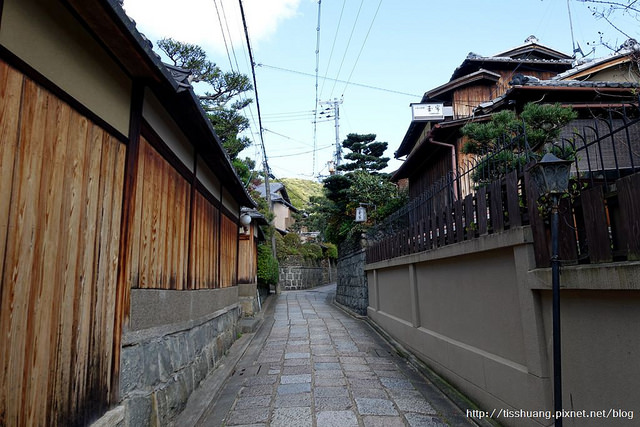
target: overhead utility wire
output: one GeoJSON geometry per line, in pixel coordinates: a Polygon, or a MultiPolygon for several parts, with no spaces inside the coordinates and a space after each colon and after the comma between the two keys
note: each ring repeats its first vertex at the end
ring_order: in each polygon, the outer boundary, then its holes
{"type": "MultiPolygon", "coordinates": [[[[348,82],[344,80],[336,79],[326,77],[323,79],[329,80],[340,83],[347,83],[354,86],[357,86],[375,90],[387,92],[421,98],[424,94],[416,94],[398,91],[358,83],[348,82]]],[[[280,67],[278,67],[260,63],[257,63],[256,66],[278,70],[292,73],[307,76],[314,77],[314,74],[307,73],[303,72],[280,67]]]]}
{"type": "MultiPolygon", "coordinates": [[[[223,11],[221,15],[218,5],[218,0],[213,0],[220,27],[220,28],[224,43],[231,70],[240,73],[240,69],[233,43],[233,38],[229,26],[224,7],[224,3],[220,0],[220,9],[223,11]],[[229,43],[234,60],[232,61],[227,42],[227,34],[229,39],[229,43]],[[222,21],[224,17],[224,26],[222,21]],[[235,61],[235,70],[233,62],[234,63],[235,61]],[[226,35],[225,32],[225,26],[226,28],[226,35]]],[[[251,133],[254,134],[253,129],[251,129],[251,123],[253,123],[253,127],[256,127],[256,123],[251,104],[247,106],[251,119],[249,123],[251,133]]],[[[239,94],[240,98],[246,101],[247,97],[243,94],[239,94]]]]}
{"type": "MultiPolygon", "coordinates": [[[[364,0],[362,0],[355,19],[345,50],[339,67],[338,72],[335,77],[339,77],[341,70],[348,52],[349,47],[354,33],[359,16],[363,6],[364,0]]],[[[329,98],[331,98],[333,94],[334,88],[335,90],[335,81],[334,84],[330,93],[329,98]]]]}
{"type": "MultiPolygon", "coordinates": [[[[263,155],[263,166],[265,174],[265,189],[268,205],[271,206],[271,202],[269,180],[269,174],[270,174],[264,140],[264,138],[260,108],[258,92],[254,63],[251,48],[248,30],[242,0],[239,0],[239,4],[241,13],[249,57],[251,62],[252,78],[253,78],[254,90],[256,101],[256,106],[259,124],[259,133],[263,155]]],[[[275,247],[274,250],[275,255],[275,247]]]]}
{"type": "Polygon", "coordinates": [[[315,79],[315,103],[314,110],[313,133],[313,143],[314,149],[312,161],[312,175],[315,175],[316,161],[316,153],[315,151],[317,143],[317,120],[319,100],[318,89],[319,56],[320,48],[320,35],[321,13],[321,0],[318,0],[318,15],[316,31],[317,31],[316,50],[315,52],[316,56],[315,79]]]}
{"type": "Polygon", "coordinates": [[[346,0],[344,0],[337,26],[333,41],[332,46],[323,79],[323,83],[320,92],[321,96],[324,89],[324,84],[327,79],[328,70],[332,59],[334,50],[338,37],[339,31],[341,24],[345,6],[346,4],[346,0]]]}
{"type": "Polygon", "coordinates": [[[383,0],[380,0],[377,8],[370,25],[368,29],[367,33],[363,42],[352,69],[347,80],[347,82],[344,89],[343,88],[342,97],[345,93],[357,65],[361,55],[363,51],[368,38],[381,6],[383,0]]]}
{"type": "Polygon", "coordinates": [[[335,145],[331,144],[330,145],[319,148],[303,152],[294,153],[283,155],[272,155],[271,158],[276,158],[293,157],[307,154],[312,153],[334,147],[334,146],[335,145]]]}

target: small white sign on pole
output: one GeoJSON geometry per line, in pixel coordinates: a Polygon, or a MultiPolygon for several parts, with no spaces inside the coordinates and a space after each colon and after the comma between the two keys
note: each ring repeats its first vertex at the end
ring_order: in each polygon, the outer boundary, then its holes
{"type": "Polygon", "coordinates": [[[355,222],[366,222],[367,220],[367,213],[366,208],[361,206],[361,207],[356,208],[356,215],[355,222]]]}

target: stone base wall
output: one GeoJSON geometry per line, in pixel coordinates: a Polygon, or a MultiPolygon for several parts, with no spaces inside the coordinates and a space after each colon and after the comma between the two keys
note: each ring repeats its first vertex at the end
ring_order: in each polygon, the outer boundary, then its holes
{"type": "Polygon", "coordinates": [[[329,283],[334,282],[337,274],[336,267],[326,260],[324,260],[314,265],[313,263],[306,265],[302,265],[298,263],[293,264],[281,263],[279,271],[279,279],[281,290],[299,290],[308,289],[329,283]]]}
{"type": "Polygon", "coordinates": [[[239,304],[235,304],[196,321],[192,321],[177,325],[162,326],[128,333],[124,335],[121,361],[120,392],[122,403],[126,409],[126,426],[154,426],[165,425],[183,410],[191,393],[210,372],[218,367],[224,355],[238,336],[241,311],[239,304]]]}
{"type": "Polygon", "coordinates": [[[366,255],[364,250],[360,250],[338,259],[337,268],[337,278],[336,301],[357,313],[363,315],[367,315],[367,307],[369,303],[367,277],[365,271],[366,255]]]}

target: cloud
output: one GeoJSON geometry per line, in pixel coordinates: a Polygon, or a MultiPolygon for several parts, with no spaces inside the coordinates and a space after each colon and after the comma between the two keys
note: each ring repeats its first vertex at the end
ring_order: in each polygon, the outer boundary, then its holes
{"type": "MultiPolygon", "coordinates": [[[[170,37],[180,41],[201,45],[207,50],[219,54],[226,53],[225,38],[229,47],[244,45],[245,38],[238,0],[182,0],[178,2],[174,0],[124,0],[124,8],[128,15],[136,21],[138,30],[146,35],[154,44],[159,38],[170,37]]],[[[295,16],[300,0],[245,0],[243,4],[252,45],[252,47],[258,47],[261,41],[269,38],[283,21],[295,16]]]]}

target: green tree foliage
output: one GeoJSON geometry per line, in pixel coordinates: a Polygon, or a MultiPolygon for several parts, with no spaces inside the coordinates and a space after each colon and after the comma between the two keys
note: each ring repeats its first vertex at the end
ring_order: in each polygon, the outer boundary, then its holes
{"type": "Polygon", "coordinates": [[[473,122],[464,126],[461,131],[470,140],[463,146],[463,152],[469,154],[483,154],[497,148],[500,138],[513,138],[520,134],[524,126],[530,148],[534,151],[541,151],[545,145],[552,143],[559,137],[561,129],[571,121],[577,118],[577,113],[569,107],[564,107],[559,104],[545,104],[527,103],[519,117],[512,111],[502,111],[494,114],[489,122],[483,123],[473,122]]]}
{"type": "Polygon", "coordinates": [[[233,71],[229,72],[222,71],[216,64],[207,59],[206,52],[199,46],[192,44],[180,42],[170,38],[165,38],[158,41],[157,45],[176,66],[191,70],[192,74],[192,82],[197,83],[202,82],[207,88],[207,92],[199,96],[200,102],[238,173],[245,183],[249,180],[251,170],[255,167],[255,163],[249,159],[238,159],[239,153],[251,144],[249,138],[239,135],[250,126],[248,120],[240,112],[252,102],[250,98],[238,99],[244,94],[253,89],[248,76],[233,71]]]}
{"type": "Polygon", "coordinates": [[[474,154],[480,156],[480,160],[471,178],[477,183],[485,184],[524,164],[527,160],[527,155],[552,151],[561,158],[571,158],[573,151],[570,147],[561,151],[559,146],[554,144],[557,140],[563,127],[576,118],[578,114],[569,107],[563,107],[559,104],[542,104],[528,103],[524,108],[519,118],[513,111],[502,111],[493,115],[491,121],[483,123],[473,122],[464,126],[461,131],[468,139],[461,150],[466,154],[474,154]],[[523,143],[515,144],[508,150],[503,150],[504,144],[515,138],[520,138],[524,129],[531,152],[525,153],[523,143]]]}
{"type": "Polygon", "coordinates": [[[321,213],[314,212],[318,218],[318,222],[322,221],[324,225],[324,238],[330,242],[339,243],[351,235],[356,235],[364,231],[369,227],[395,211],[407,201],[407,194],[399,191],[396,185],[392,183],[387,175],[381,174],[373,174],[363,170],[358,170],[345,175],[334,175],[324,180],[326,201],[317,205],[321,213]],[[366,223],[355,223],[355,211],[361,204],[368,210],[368,219],[366,223]]]}
{"type": "Polygon", "coordinates": [[[265,285],[277,285],[279,278],[279,265],[277,260],[272,255],[270,246],[267,244],[258,244],[257,277],[259,283],[265,285]]]}
{"type": "Polygon", "coordinates": [[[326,254],[328,258],[333,259],[337,259],[338,257],[338,252],[337,247],[334,243],[327,242],[323,244],[326,248],[326,254]]]}
{"type": "Polygon", "coordinates": [[[388,157],[382,157],[387,148],[388,142],[376,142],[376,134],[358,134],[352,133],[347,135],[347,139],[342,142],[342,146],[351,151],[343,157],[351,162],[337,166],[339,171],[353,171],[358,170],[367,171],[371,173],[376,173],[387,166],[389,159],[388,157]]]}

